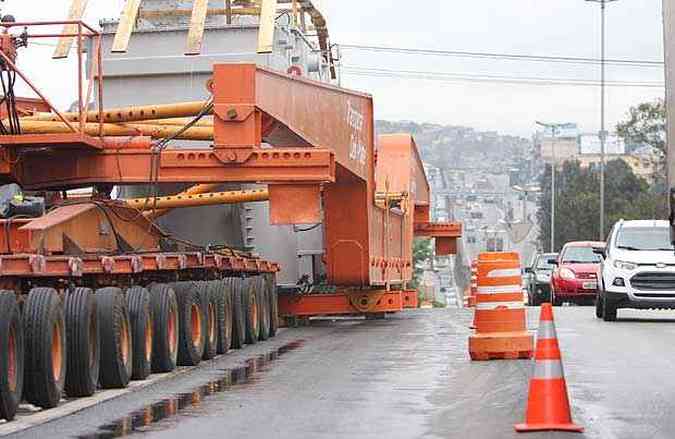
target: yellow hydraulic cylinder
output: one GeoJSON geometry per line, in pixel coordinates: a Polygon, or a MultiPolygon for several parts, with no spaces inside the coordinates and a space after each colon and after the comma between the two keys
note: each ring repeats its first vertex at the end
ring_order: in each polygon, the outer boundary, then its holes
{"type": "MultiPolygon", "coordinates": [[[[160,119],[188,117],[197,115],[202,111],[207,103],[203,101],[170,104],[141,106],[134,106],[111,109],[107,109],[102,112],[103,116],[103,122],[108,123],[118,123],[160,119]]],[[[61,121],[55,113],[38,113],[21,119],[25,120],[48,121],[61,121]]],[[[87,122],[99,122],[99,112],[96,110],[85,112],[87,122]]],[[[79,113],[75,112],[62,113],[66,119],[70,121],[79,121],[79,113]]]]}
{"type": "MultiPolygon", "coordinates": [[[[183,128],[182,126],[166,125],[124,124],[114,124],[104,123],[102,126],[97,123],[87,123],[85,126],[85,133],[92,136],[96,136],[100,135],[113,137],[120,136],[149,136],[156,139],[167,138],[175,135],[183,128]],[[102,127],[102,132],[98,131],[102,127]]],[[[74,132],[67,125],[61,122],[26,120],[21,120],[21,129],[23,134],[61,134],[74,132]]],[[[213,141],[213,128],[201,126],[195,126],[178,135],[175,139],[182,140],[209,141],[213,141]]]]}
{"type": "Polygon", "coordinates": [[[142,210],[159,209],[169,209],[194,207],[240,203],[249,202],[257,202],[269,200],[269,193],[267,189],[261,189],[257,190],[250,190],[219,192],[214,192],[190,195],[181,194],[154,198],[142,198],[121,200],[131,207],[142,210]]]}

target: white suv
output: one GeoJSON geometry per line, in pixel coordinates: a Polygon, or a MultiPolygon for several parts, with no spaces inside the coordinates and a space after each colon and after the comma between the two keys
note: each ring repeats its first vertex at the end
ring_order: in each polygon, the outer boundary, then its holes
{"type": "Polygon", "coordinates": [[[596,301],[596,316],[607,321],[616,321],[618,308],[652,309],[675,309],[675,249],[671,243],[669,222],[657,220],[647,220],[627,221],[621,220],[613,226],[608,239],[601,268],[600,284],[596,301]]]}

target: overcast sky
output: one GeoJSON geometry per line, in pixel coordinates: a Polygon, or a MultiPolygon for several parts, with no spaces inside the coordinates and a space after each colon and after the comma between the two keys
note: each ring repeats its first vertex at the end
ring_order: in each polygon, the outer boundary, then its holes
{"type": "MultiPolygon", "coordinates": [[[[600,57],[600,7],[582,0],[427,0],[420,2],[381,0],[324,0],[332,39],[334,43],[429,49],[579,57],[600,57]]],[[[592,132],[599,130],[599,87],[463,82],[452,83],[414,79],[361,77],[344,75],[342,85],[374,94],[377,118],[462,125],[527,136],[533,132],[535,120],[578,123],[583,131],[592,132]]],[[[587,79],[599,79],[599,66],[420,56],[343,50],[344,67],[360,67],[429,72],[496,75],[514,77],[533,77],[587,79]]],[[[609,5],[607,13],[607,57],[617,59],[663,60],[661,0],[620,0],[609,5]]],[[[613,127],[626,113],[630,105],[663,96],[662,88],[630,87],[609,87],[607,101],[608,126],[613,127]]],[[[21,20],[32,20],[65,18],[69,0],[7,0],[3,9],[21,20]]],[[[66,103],[68,84],[58,82],[66,77],[67,65],[55,66],[49,64],[48,69],[32,74],[36,81],[56,95],[58,104],[66,103]]],[[[658,82],[663,80],[662,68],[608,67],[609,81],[658,82]]],[[[94,24],[101,18],[116,17],[124,0],[91,0],[86,20],[94,24]]],[[[45,47],[45,54],[53,49],[45,47]]]]}

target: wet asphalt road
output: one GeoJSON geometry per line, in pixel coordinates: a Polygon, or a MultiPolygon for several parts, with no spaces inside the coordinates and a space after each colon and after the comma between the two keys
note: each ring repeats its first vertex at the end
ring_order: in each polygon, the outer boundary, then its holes
{"type": "MultiPolygon", "coordinates": [[[[36,438],[51,437],[111,438],[132,435],[150,438],[516,438],[511,425],[524,419],[530,361],[470,362],[466,350],[470,311],[451,309],[407,311],[384,321],[320,322],[311,327],[287,330],[274,339],[203,365],[192,372],[9,437],[36,438]]],[[[673,438],[675,434],[675,312],[619,311],[620,322],[608,323],[595,319],[592,307],[566,307],[556,309],[556,319],[575,421],[588,429],[584,435],[553,433],[529,433],[526,438],[586,437],[591,438],[673,438]]],[[[530,326],[536,328],[538,308],[532,308],[530,326]]]]}

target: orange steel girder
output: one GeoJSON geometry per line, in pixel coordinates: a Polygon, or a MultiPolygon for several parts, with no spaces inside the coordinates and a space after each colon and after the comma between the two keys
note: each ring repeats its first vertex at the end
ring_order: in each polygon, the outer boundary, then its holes
{"type": "MultiPolygon", "coordinates": [[[[162,151],[156,181],[160,183],[204,183],[253,182],[270,184],[270,211],[272,224],[325,222],[325,262],[329,284],[381,289],[404,284],[412,278],[412,241],[415,225],[428,220],[429,189],[416,145],[410,136],[384,136],[380,141],[376,164],[373,105],[371,96],[245,64],[221,64],[215,66],[213,79],[210,83],[214,104],[214,144],[212,148],[192,149],[172,148],[162,151]],[[404,192],[408,196],[399,207],[376,205],[376,193],[404,192]]],[[[56,145],[14,142],[0,157],[0,180],[18,182],[28,189],[60,189],[99,184],[146,184],[151,182],[150,173],[153,155],[148,138],[111,141],[101,138],[99,148],[67,149],[65,144],[56,145]]]]}
{"type": "MultiPolygon", "coordinates": [[[[235,164],[225,163],[221,153],[215,149],[170,149],[162,152],[157,183],[167,183],[283,182],[316,183],[316,184],[334,181],[334,156],[330,150],[322,148],[252,148],[247,162],[235,164]]],[[[7,161],[0,160],[0,169],[12,170],[14,175],[3,175],[6,179],[18,181],[25,188],[31,190],[54,190],[85,186],[100,183],[127,185],[151,183],[149,173],[153,152],[149,149],[129,149],[113,145],[95,153],[52,151],[25,152],[18,164],[11,164],[7,161]]]]}
{"type": "Polygon", "coordinates": [[[403,311],[404,306],[404,295],[402,291],[373,290],[361,292],[341,291],[329,294],[291,295],[283,294],[279,296],[279,315],[283,317],[293,316],[300,317],[342,315],[357,315],[373,313],[390,313],[403,311]]]}

